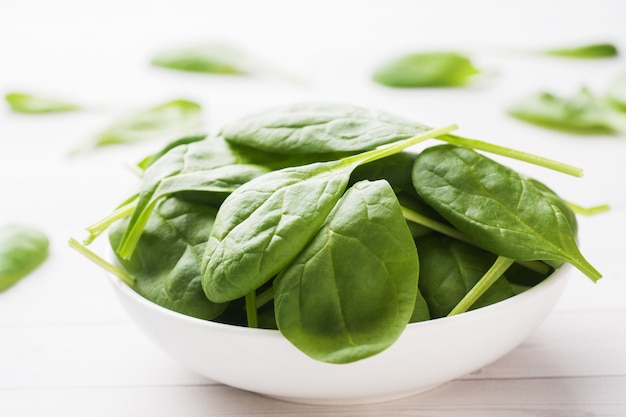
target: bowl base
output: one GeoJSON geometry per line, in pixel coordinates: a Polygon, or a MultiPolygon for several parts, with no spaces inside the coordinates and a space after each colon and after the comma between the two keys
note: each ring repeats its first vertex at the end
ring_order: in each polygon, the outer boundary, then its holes
{"type": "Polygon", "coordinates": [[[382,395],[376,395],[361,397],[346,397],[326,398],[304,397],[294,397],[265,394],[260,394],[270,398],[287,402],[312,405],[344,406],[353,405],[362,405],[380,403],[393,401],[413,396],[429,391],[438,387],[443,384],[436,384],[431,386],[409,391],[382,395]]]}

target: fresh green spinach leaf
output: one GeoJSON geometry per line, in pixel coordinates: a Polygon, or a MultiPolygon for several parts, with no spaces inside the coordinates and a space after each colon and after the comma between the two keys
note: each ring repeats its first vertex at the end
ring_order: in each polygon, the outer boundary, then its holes
{"type": "Polygon", "coordinates": [[[174,140],[169,143],[156,153],[147,156],[138,163],[137,162],[137,166],[141,171],[145,171],[147,168],[174,148],[182,145],[186,145],[191,143],[203,140],[207,138],[207,134],[199,134],[197,135],[185,136],[174,140]]]}
{"type": "Polygon", "coordinates": [[[386,63],[376,70],[373,76],[374,81],[385,86],[410,88],[415,87],[455,87],[467,85],[472,78],[480,72],[468,57],[462,54],[453,52],[427,52],[425,53],[416,53],[403,56],[386,63]]]}
{"type": "MultiPolygon", "coordinates": [[[[446,317],[453,309],[475,285],[496,260],[497,256],[467,243],[439,234],[431,234],[416,240],[416,244],[420,260],[420,270],[419,287],[428,305],[432,318],[446,317]]],[[[470,308],[475,309],[501,301],[515,295],[511,285],[504,277],[500,277],[470,308]]]]}
{"type": "Polygon", "coordinates": [[[443,145],[425,149],[418,157],[414,166],[413,183],[419,195],[461,232],[471,237],[477,244],[495,254],[518,260],[548,260],[569,262],[595,282],[602,276],[583,256],[578,249],[571,223],[571,213],[564,213],[568,208],[558,197],[547,192],[545,188],[537,186],[535,181],[530,181],[513,170],[471,150],[450,145],[443,145]]]}
{"type": "MultiPolygon", "coordinates": [[[[397,340],[412,316],[418,289],[418,259],[414,244],[394,193],[386,180],[373,182],[360,182],[351,187],[339,201],[309,244],[275,280],[275,310],[278,327],[282,334],[299,349],[315,359],[332,363],[353,362],[373,355],[387,348],[397,340]]],[[[425,316],[430,317],[426,309],[425,316]]]]}
{"type": "Polygon", "coordinates": [[[626,116],[617,112],[603,100],[592,94],[587,88],[582,88],[578,93],[571,97],[558,96],[547,92],[542,92],[525,98],[510,106],[507,111],[512,116],[524,121],[551,128],[581,133],[613,133],[626,129],[626,116]]]}
{"type": "Polygon", "coordinates": [[[5,98],[12,111],[19,113],[33,114],[52,113],[75,111],[81,109],[80,105],[52,98],[29,94],[16,92],[5,94],[5,98]]]}
{"type": "MultiPolygon", "coordinates": [[[[163,200],[157,205],[144,229],[133,253],[129,259],[116,254],[119,262],[134,279],[133,288],[144,297],[164,307],[183,314],[204,319],[214,319],[225,310],[227,304],[213,303],[205,297],[201,285],[200,265],[205,245],[217,212],[217,208],[185,202],[173,197],[163,200]]],[[[109,237],[113,249],[118,246],[128,226],[128,219],[124,219],[112,226],[109,237]]]]}
{"type": "Polygon", "coordinates": [[[330,103],[302,103],[270,109],[267,111],[242,118],[225,125],[220,132],[228,142],[280,154],[318,154],[342,152],[357,152],[374,149],[375,147],[415,136],[432,128],[376,110],[372,110],[350,105],[330,103]]]}
{"type": "Polygon", "coordinates": [[[243,52],[231,46],[219,44],[209,44],[211,43],[189,46],[165,50],[156,54],[152,60],[152,65],[170,69],[193,72],[218,74],[227,75],[239,75],[248,73],[249,68],[246,68],[246,63],[249,59],[243,52]]]}
{"type": "Polygon", "coordinates": [[[49,241],[46,235],[40,231],[30,227],[16,224],[7,225],[0,228],[0,291],[4,291],[32,272],[47,259],[49,251],[49,241]]]}
{"type": "Polygon", "coordinates": [[[587,59],[610,58],[618,55],[618,49],[614,44],[608,43],[600,43],[596,44],[592,44],[572,47],[550,49],[542,51],[543,54],[569,58],[587,59]]]}
{"type": "Polygon", "coordinates": [[[99,147],[120,144],[129,144],[144,141],[194,134],[202,126],[202,114],[200,105],[191,101],[179,99],[162,104],[147,110],[141,111],[115,122],[94,136],[88,143],[77,149],[72,153],[77,153],[87,148],[99,147]]]}

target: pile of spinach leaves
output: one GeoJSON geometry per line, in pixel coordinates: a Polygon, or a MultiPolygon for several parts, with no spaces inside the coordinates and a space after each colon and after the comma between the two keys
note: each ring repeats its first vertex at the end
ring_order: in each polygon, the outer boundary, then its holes
{"type": "Polygon", "coordinates": [[[476,150],[508,156],[579,176],[581,171],[565,164],[450,133],[455,125],[436,129],[386,113],[343,104],[306,103],[272,109],[229,123],[216,135],[183,137],[138,164],[143,173],[137,192],[101,221],[87,228],[90,237],[82,243],[72,239],[70,245],[122,279],[147,299],[180,313],[229,324],[277,329],[296,347],[314,359],[331,363],[350,363],[376,354],[393,345],[408,323],[456,314],[504,300],[539,283],[566,261],[595,281],[602,276],[577,250],[575,208],[546,186],[484,156],[476,150]],[[105,261],[85,246],[106,231],[120,266],[105,261]],[[432,139],[443,143],[416,153],[406,149],[432,139]]]}

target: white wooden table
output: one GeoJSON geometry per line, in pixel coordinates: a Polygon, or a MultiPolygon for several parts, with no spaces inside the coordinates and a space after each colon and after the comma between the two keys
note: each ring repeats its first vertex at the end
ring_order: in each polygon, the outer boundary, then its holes
{"type": "Polygon", "coordinates": [[[0,108],[0,223],[22,222],[42,228],[51,237],[51,256],[40,269],[0,296],[0,416],[118,417],[265,416],[532,416],[626,416],[626,276],[624,268],[626,225],[626,136],[604,137],[574,136],[526,125],[504,115],[504,107],[519,96],[544,88],[568,94],[584,84],[601,93],[616,73],[626,68],[626,57],[600,62],[576,62],[492,52],[496,49],[608,40],[626,50],[625,3],[617,1],[520,2],[474,1],[413,2],[392,0],[381,3],[324,0],[313,3],[232,1],[117,1],[103,2],[12,0],[0,4],[0,87],[3,93],[16,89],[66,97],[98,107],[86,113],[48,116],[19,116],[0,108]],[[581,250],[605,276],[597,285],[574,271],[562,299],[542,325],[519,348],[485,368],[423,394],[397,401],[365,406],[335,407],[308,406],[277,401],[217,384],[188,371],[155,348],[124,315],[101,271],[67,247],[67,238],[84,236],[81,228],[107,213],[136,182],[127,165],[160,146],[160,142],[106,149],[69,159],[65,153],[74,145],[131,108],[146,107],[180,96],[200,101],[206,110],[208,128],[215,131],[226,121],[273,105],[309,100],[334,100],[381,109],[436,126],[458,122],[461,133],[551,157],[584,168],[587,175],[580,180],[521,164],[511,165],[546,182],[568,199],[582,205],[611,204],[609,213],[580,219],[581,250]],[[468,49],[478,64],[493,74],[477,86],[459,90],[388,90],[370,83],[370,73],[379,61],[407,50],[468,49]],[[166,72],[148,66],[150,55],[159,48],[183,42],[218,38],[239,45],[310,81],[307,85],[290,84],[270,77],[228,78],[166,72]]]}

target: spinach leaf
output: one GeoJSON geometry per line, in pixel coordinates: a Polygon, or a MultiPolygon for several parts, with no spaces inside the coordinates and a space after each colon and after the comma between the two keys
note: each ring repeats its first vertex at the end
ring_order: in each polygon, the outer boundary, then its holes
{"type": "Polygon", "coordinates": [[[214,199],[221,201],[230,193],[243,184],[254,178],[267,172],[266,168],[256,165],[238,164],[235,157],[224,146],[222,141],[210,140],[195,141],[177,146],[162,156],[146,169],[140,189],[136,206],[124,235],[117,250],[120,255],[126,258],[130,257],[146,223],[158,201],[166,196],[182,192],[199,192],[211,194],[214,199]]]}
{"type": "MultiPolygon", "coordinates": [[[[224,311],[227,305],[210,302],[204,295],[201,285],[200,265],[205,245],[218,209],[212,207],[185,202],[173,197],[162,200],[150,217],[130,259],[118,255],[118,260],[124,268],[134,279],[133,288],[142,296],[164,307],[183,314],[204,319],[213,319],[224,311]]],[[[113,248],[117,247],[128,225],[128,219],[124,219],[111,227],[109,238],[113,248]]]]}
{"type": "Polygon", "coordinates": [[[571,97],[564,97],[545,92],[538,93],[523,99],[512,105],[507,109],[508,114],[521,120],[546,127],[580,133],[612,133],[626,129],[626,117],[617,112],[603,100],[592,94],[587,88],[582,88],[578,93],[571,97]]]}
{"type": "Polygon", "coordinates": [[[230,46],[217,44],[202,44],[200,45],[190,46],[166,50],[158,53],[152,58],[152,64],[155,66],[184,71],[228,75],[238,75],[247,73],[246,62],[249,60],[244,53],[237,49],[230,46]]]}
{"type": "Polygon", "coordinates": [[[207,134],[199,134],[195,135],[185,136],[174,140],[169,143],[156,153],[147,156],[138,163],[137,162],[137,166],[140,170],[144,171],[151,165],[174,148],[179,146],[184,145],[203,140],[207,138],[207,134]]]}
{"type": "Polygon", "coordinates": [[[315,359],[332,363],[353,362],[379,353],[395,342],[411,318],[418,289],[418,259],[414,244],[394,193],[386,180],[373,182],[363,181],[352,186],[339,201],[309,244],[275,280],[275,311],[278,328],[287,339],[302,351],[315,359]]]}
{"type": "Polygon", "coordinates": [[[416,53],[403,56],[389,62],[377,69],[373,76],[374,81],[385,86],[410,88],[415,87],[456,87],[466,85],[479,71],[467,56],[453,52],[428,52],[426,53],[416,53]]]}
{"type": "MultiPolygon", "coordinates": [[[[496,260],[497,256],[467,243],[439,234],[430,234],[415,241],[420,261],[420,268],[419,287],[428,305],[432,318],[446,317],[453,309],[475,285],[496,260]]],[[[501,277],[473,304],[471,310],[498,302],[515,295],[511,285],[504,277],[501,277]]]]}
{"type": "Polygon", "coordinates": [[[119,144],[129,144],[149,140],[165,138],[193,133],[201,127],[202,122],[200,105],[191,101],[178,99],[168,102],[147,110],[135,113],[110,125],[91,139],[89,143],[73,151],[76,153],[90,147],[98,147],[119,144]]]}
{"type": "Polygon", "coordinates": [[[14,224],[0,227],[0,291],[4,291],[32,272],[47,259],[49,248],[49,241],[46,235],[39,231],[30,227],[14,224]]]}
{"type": "Polygon", "coordinates": [[[345,190],[352,172],[357,166],[395,154],[416,143],[449,132],[453,127],[436,129],[389,146],[338,160],[287,168],[262,175],[243,185],[228,196],[220,208],[215,224],[208,241],[203,263],[203,287],[209,299],[218,302],[229,301],[246,295],[279,273],[306,245],[322,224],[345,190]]]}
{"type": "Polygon", "coordinates": [[[569,262],[595,282],[602,276],[583,256],[578,249],[571,223],[571,213],[564,212],[567,208],[558,197],[537,186],[535,181],[529,181],[516,172],[471,150],[450,145],[444,145],[429,148],[420,153],[414,166],[413,181],[416,190],[423,199],[453,225],[483,248],[498,255],[519,260],[549,260],[569,262]]]}
{"type": "Polygon", "coordinates": [[[544,54],[568,58],[591,59],[616,57],[618,54],[618,49],[614,44],[608,43],[599,43],[597,44],[592,44],[572,47],[549,49],[541,52],[544,54]]]}
{"type": "Polygon", "coordinates": [[[613,80],[609,87],[608,94],[608,98],[611,103],[612,104],[622,111],[626,111],[626,71],[613,80]]]}
{"type": "Polygon", "coordinates": [[[34,114],[51,113],[66,112],[80,110],[82,107],[76,104],[52,98],[29,94],[16,92],[5,94],[5,98],[12,111],[19,113],[34,114]]]}
{"type": "Polygon", "coordinates": [[[344,104],[322,103],[302,103],[272,109],[240,119],[225,125],[221,132],[227,141],[233,143],[279,154],[320,154],[338,152],[355,152],[373,149],[378,146],[408,138],[430,130],[429,127],[382,112],[344,104]]]}
{"type": "Polygon", "coordinates": [[[417,154],[413,152],[400,152],[400,153],[357,167],[352,174],[350,182],[352,184],[362,180],[370,180],[385,179],[393,187],[396,192],[403,190],[412,191],[412,170],[417,154]]]}

